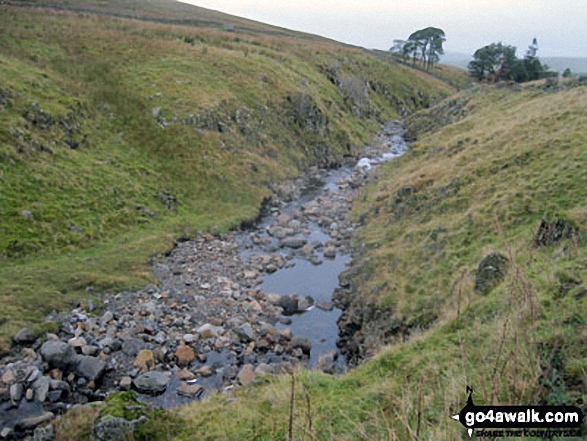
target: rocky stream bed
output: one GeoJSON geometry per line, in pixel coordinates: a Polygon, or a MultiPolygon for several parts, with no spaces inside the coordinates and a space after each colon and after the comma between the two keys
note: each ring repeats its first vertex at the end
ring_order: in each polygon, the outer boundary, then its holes
{"type": "MultiPolygon", "coordinates": [[[[68,313],[55,313],[46,319],[61,323],[59,334],[38,335],[26,328],[16,334],[11,353],[0,361],[0,439],[22,438],[51,439],[50,422],[72,407],[103,400],[113,391],[133,390],[139,400],[163,408],[173,408],[205,397],[214,390],[229,393],[232,389],[254,385],[256,376],[290,373],[298,363],[333,375],[346,371],[345,339],[339,339],[338,321],[342,313],[332,300],[351,258],[350,241],[357,226],[348,219],[351,204],[357,192],[371,177],[371,170],[381,162],[393,159],[406,151],[401,122],[392,120],[362,153],[362,159],[332,170],[314,168],[297,181],[276,187],[274,196],[265,206],[260,220],[248,229],[219,236],[203,236],[193,240],[178,242],[172,251],[156,260],[152,269],[159,283],[137,291],[105,294],[102,298],[105,307],[98,315],[90,302],[68,313]]],[[[102,432],[96,431],[95,439],[106,439],[102,432]]]]}

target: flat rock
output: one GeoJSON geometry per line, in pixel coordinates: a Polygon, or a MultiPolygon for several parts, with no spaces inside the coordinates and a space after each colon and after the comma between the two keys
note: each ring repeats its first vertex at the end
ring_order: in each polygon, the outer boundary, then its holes
{"type": "Polygon", "coordinates": [[[303,246],[307,244],[307,239],[298,237],[293,237],[289,238],[286,238],[281,240],[279,245],[283,248],[299,249],[303,247],[303,246]]]}
{"type": "Polygon", "coordinates": [[[53,419],[55,415],[51,412],[45,412],[40,415],[32,417],[24,418],[18,423],[18,427],[23,430],[30,430],[36,427],[53,419]]]}
{"type": "Polygon", "coordinates": [[[199,396],[203,391],[203,387],[199,385],[195,384],[189,384],[185,382],[181,382],[183,383],[178,387],[177,392],[178,395],[189,397],[191,398],[199,396]]]}
{"type": "Polygon", "coordinates": [[[18,331],[15,335],[13,339],[15,343],[20,344],[31,344],[35,342],[38,336],[37,332],[29,328],[25,327],[18,331]]]}
{"type": "Polygon", "coordinates": [[[165,374],[156,371],[152,371],[147,373],[140,376],[133,381],[133,385],[139,392],[147,394],[156,395],[163,393],[166,389],[169,381],[169,378],[165,374]]]}
{"type": "Polygon", "coordinates": [[[67,369],[73,366],[77,363],[77,355],[72,347],[65,342],[57,341],[46,341],[41,347],[39,352],[44,360],[52,367],[63,369],[67,369]]]}
{"type": "Polygon", "coordinates": [[[327,311],[332,311],[334,308],[334,306],[332,302],[328,301],[321,301],[316,303],[316,307],[322,310],[327,311]]]}
{"type": "Polygon", "coordinates": [[[75,370],[78,375],[87,379],[91,381],[95,381],[101,378],[105,372],[106,366],[105,362],[96,357],[86,356],[78,356],[79,364],[77,365],[75,370]]]}

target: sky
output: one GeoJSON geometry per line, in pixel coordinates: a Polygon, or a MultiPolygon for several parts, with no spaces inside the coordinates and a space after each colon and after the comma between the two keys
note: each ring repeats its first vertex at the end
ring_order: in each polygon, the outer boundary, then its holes
{"type": "Polygon", "coordinates": [[[587,57],[587,28],[585,18],[587,14],[587,0],[342,0],[181,0],[187,3],[287,28],[316,34],[347,43],[374,49],[389,49],[394,39],[407,39],[413,31],[430,26],[438,27],[444,30],[447,36],[444,50],[471,54],[477,49],[490,43],[500,41],[518,47],[518,55],[522,56],[534,37],[538,38],[540,56],[587,57]]]}

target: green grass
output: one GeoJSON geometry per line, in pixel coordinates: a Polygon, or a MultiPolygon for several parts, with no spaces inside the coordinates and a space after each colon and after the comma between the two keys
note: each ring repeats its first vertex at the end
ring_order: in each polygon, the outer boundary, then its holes
{"type": "MultiPolygon", "coordinates": [[[[41,323],[43,314],[86,299],[93,292],[138,288],[152,281],[149,258],[170,248],[177,237],[193,237],[199,232],[223,232],[255,217],[272,183],[295,177],[311,164],[334,164],[370,140],[383,121],[397,116],[401,106],[411,112],[453,92],[452,88],[441,81],[349,47],[295,33],[286,36],[272,32],[224,32],[216,26],[195,27],[85,13],[3,5],[0,9],[0,290],[3,306],[0,316],[0,334],[4,343],[23,325],[41,323]],[[358,79],[360,100],[330,81],[345,77],[358,79]],[[365,87],[367,81],[386,86],[375,91],[365,87]],[[309,123],[312,113],[321,115],[313,129],[309,123]]],[[[184,15],[187,7],[194,18],[215,13],[182,5],[168,9],[169,2],[149,2],[144,17],[167,19],[184,15]]],[[[138,8],[137,2],[98,3],[103,12],[124,13],[138,8]]],[[[257,30],[270,28],[242,20],[257,30]]]]}
{"type": "MultiPolygon", "coordinates": [[[[466,431],[449,417],[464,407],[466,385],[474,386],[476,404],[575,404],[587,398],[586,306],[587,255],[584,236],[585,215],[586,125],[587,88],[583,86],[555,93],[529,89],[519,92],[486,87],[463,93],[470,98],[465,117],[457,122],[422,134],[404,158],[380,168],[379,177],[355,202],[354,215],[366,221],[356,240],[359,272],[355,307],[368,311],[372,307],[390,313],[366,318],[373,338],[390,346],[369,355],[373,358],[339,379],[301,369],[296,375],[293,439],[345,440],[468,439],[466,431]],[[505,254],[512,262],[506,279],[485,296],[473,290],[477,266],[485,255],[494,250],[505,254]],[[534,236],[545,212],[578,226],[582,236],[539,248],[534,245],[534,236]],[[376,332],[394,323],[406,324],[412,332],[407,340],[376,332]],[[398,191],[409,184],[416,190],[411,198],[398,200],[398,191]]],[[[175,439],[288,439],[291,380],[287,375],[256,386],[253,391],[239,391],[233,401],[221,395],[178,411],[188,426],[175,439]]],[[[414,126],[437,110],[417,114],[409,125],[414,126]]]]}

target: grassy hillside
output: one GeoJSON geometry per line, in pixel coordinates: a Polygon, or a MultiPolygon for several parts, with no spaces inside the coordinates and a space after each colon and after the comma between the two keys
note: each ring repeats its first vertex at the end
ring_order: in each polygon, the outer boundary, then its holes
{"type": "MultiPolygon", "coordinates": [[[[178,236],[192,236],[199,231],[224,231],[256,216],[263,199],[271,193],[271,184],[297,175],[310,164],[335,164],[369,140],[382,121],[427,105],[452,92],[451,87],[438,80],[341,45],[304,38],[234,32],[51,9],[1,5],[0,10],[0,293],[3,306],[0,312],[0,335],[6,339],[25,323],[39,321],[43,313],[101,291],[144,286],[152,277],[148,267],[149,256],[167,250],[178,236]]],[[[187,6],[155,1],[142,3],[146,15],[197,18],[226,17],[187,6]]],[[[138,7],[139,2],[68,2],[72,7],[93,6],[117,13],[138,7]]]]}
{"type": "MultiPolygon", "coordinates": [[[[357,265],[361,271],[355,281],[357,311],[380,310],[379,315],[362,318],[367,348],[389,342],[389,347],[340,379],[300,370],[295,376],[293,427],[294,439],[381,440],[431,439],[447,440],[468,439],[466,431],[449,417],[464,406],[466,384],[475,387],[477,403],[528,404],[573,404],[585,401],[587,386],[587,253],[585,245],[587,145],[587,89],[584,85],[555,92],[532,87],[522,91],[486,87],[464,92],[413,118],[409,124],[419,139],[402,159],[381,168],[378,179],[356,203],[355,215],[366,223],[355,244],[362,253],[357,265]],[[509,261],[502,281],[482,277],[478,264],[494,251],[509,261]]],[[[180,411],[181,421],[169,426],[166,436],[181,439],[288,439],[292,378],[282,377],[237,394],[236,399],[218,396],[180,411]]]]}

